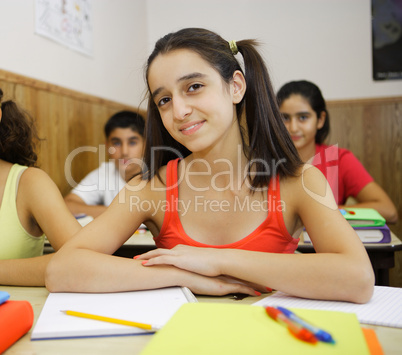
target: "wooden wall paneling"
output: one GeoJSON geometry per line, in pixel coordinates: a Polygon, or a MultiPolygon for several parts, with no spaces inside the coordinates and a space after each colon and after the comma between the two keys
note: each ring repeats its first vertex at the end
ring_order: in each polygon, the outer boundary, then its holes
{"type": "MultiPolygon", "coordinates": [[[[6,71],[0,69],[0,86],[4,93],[4,100],[13,99],[24,109],[28,111],[35,119],[39,135],[42,139],[38,153],[38,164],[56,183],[63,195],[67,194],[72,187],[67,181],[64,169],[65,161],[74,150],[82,147],[89,146],[97,149],[96,153],[86,152],[76,155],[71,164],[71,175],[77,183],[89,172],[99,166],[99,149],[103,145],[105,140],[103,130],[105,122],[113,114],[124,109],[136,111],[137,108],[64,88],[48,83],[6,71]]],[[[139,112],[146,117],[144,110],[139,112]]]]}
{"type": "MultiPolygon", "coordinates": [[[[329,142],[351,150],[359,159],[378,184],[383,187],[398,208],[399,220],[395,225],[389,225],[391,230],[402,240],[402,117],[402,97],[397,98],[391,98],[368,100],[355,100],[327,102],[331,121],[331,134],[329,142]]],[[[397,252],[395,259],[395,265],[390,274],[390,282],[392,286],[402,287],[402,252],[397,252]]]]}
{"type": "Polygon", "coordinates": [[[355,104],[342,104],[328,105],[331,117],[332,131],[329,142],[332,144],[336,143],[340,146],[351,150],[359,159],[374,178],[389,194],[396,204],[400,206],[402,192],[401,187],[402,176],[401,175],[401,163],[402,155],[401,130],[402,120],[400,114],[400,106],[402,106],[401,98],[398,103],[380,103],[376,101],[372,103],[369,101],[363,104],[359,101],[355,104]]]}

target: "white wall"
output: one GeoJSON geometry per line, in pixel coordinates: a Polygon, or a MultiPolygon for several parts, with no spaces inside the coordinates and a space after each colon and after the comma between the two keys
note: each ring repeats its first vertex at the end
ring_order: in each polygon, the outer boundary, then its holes
{"type": "Polygon", "coordinates": [[[169,32],[185,27],[202,27],[214,30],[227,40],[235,40],[255,38],[263,42],[262,52],[267,62],[275,89],[277,89],[286,82],[292,80],[304,79],[312,81],[319,85],[326,99],[344,99],[398,96],[402,96],[402,80],[375,82],[372,78],[371,31],[371,0],[205,0],[201,1],[187,0],[147,0],[148,22],[148,34],[152,42],[169,32]]]}
{"type": "Polygon", "coordinates": [[[146,37],[146,13],[145,0],[92,0],[93,40],[93,50],[94,54],[92,58],[79,53],[51,40],[34,33],[34,0],[0,0],[0,68],[6,70],[89,94],[132,105],[138,105],[144,87],[142,67],[147,54],[146,37]]]}
{"type": "Polygon", "coordinates": [[[267,61],[275,88],[290,80],[302,78],[317,82],[327,99],[346,99],[397,96],[402,96],[402,80],[376,82],[372,81],[371,54],[371,23],[370,0],[148,0],[93,0],[93,25],[94,57],[90,58],[34,33],[34,0],[0,0],[0,68],[79,91],[135,106],[139,105],[145,86],[143,80],[143,65],[156,40],[167,33],[185,27],[204,27],[214,30],[228,40],[235,39],[257,38],[263,43],[262,52],[267,61]]]}

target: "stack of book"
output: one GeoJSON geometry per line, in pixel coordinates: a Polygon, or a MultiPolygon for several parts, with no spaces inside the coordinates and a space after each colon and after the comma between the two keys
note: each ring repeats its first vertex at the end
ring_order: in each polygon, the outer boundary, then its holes
{"type": "MultiPolygon", "coordinates": [[[[389,227],[385,224],[385,220],[376,210],[369,208],[345,208],[340,210],[341,213],[354,229],[362,242],[365,243],[389,243],[391,240],[391,235],[389,227]]],[[[304,230],[303,233],[304,243],[312,243],[306,230],[304,230]]]]}

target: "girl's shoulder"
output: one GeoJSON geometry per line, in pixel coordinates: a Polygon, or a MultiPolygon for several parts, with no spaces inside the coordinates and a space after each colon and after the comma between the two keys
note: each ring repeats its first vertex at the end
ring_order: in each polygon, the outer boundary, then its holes
{"type": "Polygon", "coordinates": [[[329,162],[331,161],[335,161],[342,160],[343,157],[348,156],[354,156],[354,154],[348,149],[337,146],[339,145],[334,145],[316,144],[316,155],[318,155],[322,158],[329,162]]]}
{"type": "Polygon", "coordinates": [[[292,205],[303,205],[312,199],[316,201],[319,200],[329,200],[333,199],[332,191],[325,177],[319,169],[312,165],[306,163],[299,168],[295,176],[283,178],[280,182],[281,196],[284,200],[291,201],[292,205]]]}
{"type": "Polygon", "coordinates": [[[46,200],[53,200],[60,197],[61,199],[61,193],[58,187],[52,178],[43,170],[39,168],[35,167],[27,167],[22,173],[20,177],[18,190],[24,197],[24,201],[33,208],[37,202],[37,201],[41,199],[46,200]]]}
{"type": "Polygon", "coordinates": [[[151,197],[155,198],[155,194],[162,192],[165,194],[166,190],[166,166],[162,166],[159,171],[159,177],[156,173],[150,180],[144,179],[142,175],[138,175],[133,178],[127,183],[126,188],[127,191],[135,192],[136,195],[147,195],[143,197],[151,198],[151,197]]]}
{"type": "Polygon", "coordinates": [[[43,184],[47,185],[48,184],[54,184],[54,182],[46,172],[39,168],[35,167],[28,167],[22,171],[20,179],[20,184],[26,185],[26,188],[37,188],[43,185],[43,184]]]}

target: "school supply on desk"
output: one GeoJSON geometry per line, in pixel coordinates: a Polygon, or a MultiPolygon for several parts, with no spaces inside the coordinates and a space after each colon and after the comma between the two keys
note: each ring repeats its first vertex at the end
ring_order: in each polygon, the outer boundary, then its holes
{"type": "Polygon", "coordinates": [[[0,291],[0,305],[9,299],[10,295],[6,292],[4,291],[0,291]]]}
{"type": "MultiPolygon", "coordinates": [[[[32,306],[28,301],[7,300],[0,305],[0,354],[7,349],[31,329],[34,317],[32,306]]],[[[2,292],[0,293],[4,294],[7,292],[2,292]]]]}
{"type": "MultiPolygon", "coordinates": [[[[364,244],[377,243],[391,243],[391,233],[389,227],[386,225],[383,226],[373,227],[363,227],[353,226],[353,228],[360,239],[364,244]]],[[[303,239],[305,243],[311,243],[310,238],[306,230],[303,230],[303,239]]]]}
{"type": "Polygon", "coordinates": [[[257,306],[280,306],[290,308],[299,308],[315,310],[325,310],[338,311],[357,314],[356,315],[360,323],[383,326],[402,328],[402,288],[379,286],[375,286],[372,298],[367,304],[356,304],[347,302],[335,301],[315,300],[307,299],[291,296],[285,293],[278,291],[274,294],[263,299],[253,304],[257,306]]]}
{"type": "Polygon", "coordinates": [[[274,320],[268,317],[264,308],[241,304],[215,303],[203,303],[199,302],[182,306],[160,331],[155,334],[140,355],[187,355],[258,354],[321,354],[369,354],[369,350],[359,323],[355,315],[341,312],[309,310],[294,310],[300,316],[328,330],[336,340],[335,345],[322,342],[311,344],[293,337],[285,327],[281,326],[274,320]]]}
{"type": "Polygon", "coordinates": [[[155,331],[160,329],[150,324],[142,323],[115,318],[96,315],[87,313],[68,310],[66,310],[61,312],[67,315],[83,318],[106,322],[111,323],[123,325],[135,327],[152,331],[153,330],[155,331]]]}
{"type": "Polygon", "coordinates": [[[110,293],[50,293],[39,316],[31,335],[31,340],[38,340],[85,337],[128,335],[145,334],[153,333],[155,329],[145,329],[102,321],[66,315],[63,311],[68,310],[106,317],[142,323],[151,324],[156,328],[161,328],[183,304],[197,301],[189,289],[180,287],[169,287],[160,289],[141,291],[110,293]]]}
{"type": "Polygon", "coordinates": [[[352,226],[367,227],[381,226],[385,225],[385,220],[375,209],[369,208],[345,208],[339,210],[345,218],[352,226]]]}
{"type": "Polygon", "coordinates": [[[293,321],[305,329],[312,333],[317,340],[322,341],[328,343],[335,343],[335,342],[332,336],[328,332],[313,325],[300,317],[290,310],[286,308],[282,307],[277,307],[277,309],[281,312],[292,321],[293,321]]]}
{"type": "Polygon", "coordinates": [[[364,243],[390,243],[391,241],[391,232],[388,226],[384,225],[385,226],[371,227],[359,227],[355,226],[353,227],[359,237],[362,241],[364,243]]]}
{"type": "Polygon", "coordinates": [[[286,327],[290,333],[296,337],[296,338],[306,342],[314,344],[318,341],[314,334],[304,327],[294,322],[282,312],[278,308],[268,306],[264,308],[269,316],[280,324],[286,327]]]}
{"type": "Polygon", "coordinates": [[[373,355],[384,355],[384,352],[380,343],[377,337],[375,330],[363,327],[362,326],[362,330],[369,348],[370,350],[370,354],[373,355]]]}

